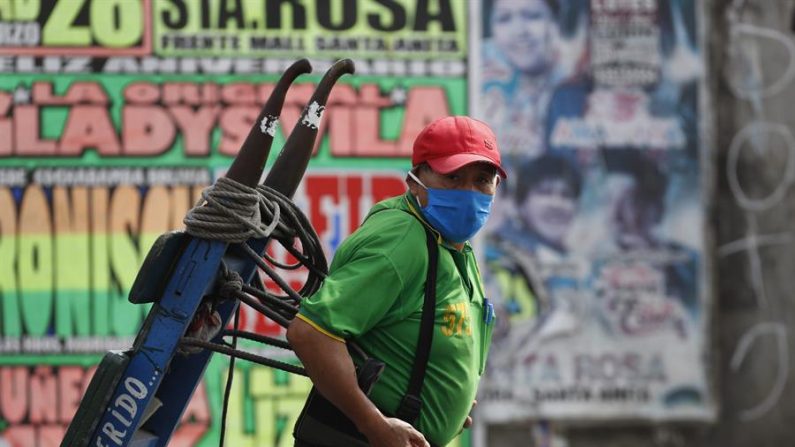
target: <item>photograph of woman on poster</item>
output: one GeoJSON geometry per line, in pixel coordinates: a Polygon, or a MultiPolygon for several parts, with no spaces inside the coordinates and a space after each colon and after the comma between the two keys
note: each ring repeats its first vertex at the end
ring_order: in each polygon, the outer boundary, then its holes
{"type": "Polygon", "coordinates": [[[559,29],[558,18],[559,4],[557,0],[485,0],[484,9],[487,19],[484,24],[484,40],[482,50],[482,112],[487,121],[495,130],[504,153],[504,162],[509,171],[525,160],[538,156],[544,151],[542,134],[546,110],[554,85],[563,78],[557,59],[557,48],[559,29]]]}

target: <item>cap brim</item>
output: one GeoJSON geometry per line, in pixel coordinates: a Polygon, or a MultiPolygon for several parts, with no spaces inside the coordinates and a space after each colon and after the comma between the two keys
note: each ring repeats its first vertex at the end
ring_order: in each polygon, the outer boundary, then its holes
{"type": "Polygon", "coordinates": [[[461,153],[443,157],[427,160],[427,162],[434,171],[444,174],[454,171],[466,165],[477,162],[484,162],[490,164],[496,168],[499,174],[503,179],[507,178],[505,171],[490,158],[478,154],[466,153],[461,153]]]}

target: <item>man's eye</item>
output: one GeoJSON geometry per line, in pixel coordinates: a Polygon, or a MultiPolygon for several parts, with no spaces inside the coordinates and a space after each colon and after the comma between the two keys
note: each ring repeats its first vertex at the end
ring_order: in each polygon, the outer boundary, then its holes
{"type": "Polygon", "coordinates": [[[539,12],[537,12],[526,11],[522,13],[522,18],[527,21],[534,21],[541,20],[545,17],[539,12]]]}
{"type": "Polygon", "coordinates": [[[496,14],[494,20],[498,23],[504,23],[508,22],[511,18],[511,14],[503,12],[496,14]]]}

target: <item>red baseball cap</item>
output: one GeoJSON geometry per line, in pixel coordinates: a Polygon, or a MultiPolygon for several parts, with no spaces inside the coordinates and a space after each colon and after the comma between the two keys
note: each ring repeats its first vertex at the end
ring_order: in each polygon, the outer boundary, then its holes
{"type": "Polygon", "coordinates": [[[501,177],[506,178],[506,174],[501,165],[501,160],[495,136],[492,130],[484,122],[464,116],[450,116],[434,120],[422,130],[414,141],[412,159],[412,165],[416,166],[425,161],[434,171],[444,174],[451,172],[473,162],[486,162],[495,166],[501,177]]]}

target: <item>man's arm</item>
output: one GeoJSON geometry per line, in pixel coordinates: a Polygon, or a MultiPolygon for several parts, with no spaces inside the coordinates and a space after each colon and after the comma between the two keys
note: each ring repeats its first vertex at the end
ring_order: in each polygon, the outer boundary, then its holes
{"type": "Polygon", "coordinates": [[[368,439],[373,447],[430,447],[424,437],[409,424],[399,419],[385,417],[360,389],[356,377],[355,367],[344,343],[330,337],[299,318],[295,318],[287,329],[287,339],[301,361],[318,391],[344,413],[368,439]]]}

